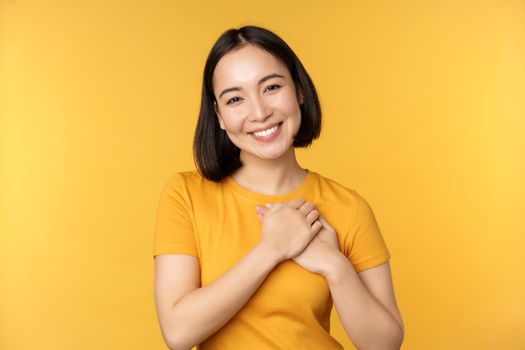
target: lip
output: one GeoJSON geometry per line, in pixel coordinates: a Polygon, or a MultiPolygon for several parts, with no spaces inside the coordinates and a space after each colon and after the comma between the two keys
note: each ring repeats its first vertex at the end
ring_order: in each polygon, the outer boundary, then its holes
{"type": "Polygon", "coordinates": [[[277,130],[275,130],[272,134],[264,136],[257,136],[257,135],[253,133],[249,133],[255,140],[263,142],[271,142],[277,138],[278,138],[281,132],[282,122],[274,125],[274,126],[278,125],[277,130]]]}
{"type": "Polygon", "coordinates": [[[249,134],[253,134],[253,133],[262,131],[270,129],[275,126],[280,124],[281,123],[283,122],[281,121],[279,122],[277,122],[261,128],[254,130],[250,132],[249,133],[249,134]]]}

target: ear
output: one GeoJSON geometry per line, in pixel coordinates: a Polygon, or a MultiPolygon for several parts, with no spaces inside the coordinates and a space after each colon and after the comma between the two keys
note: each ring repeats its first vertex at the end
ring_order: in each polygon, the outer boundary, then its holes
{"type": "Polygon", "coordinates": [[[214,101],[214,110],[218,118],[218,119],[221,129],[225,130],[225,127],[220,114],[217,103],[218,102],[214,101]]]}
{"type": "Polygon", "coordinates": [[[299,105],[302,105],[304,102],[304,98],[303,93],[301,89],[299,89],[298,92],[298,97],[299,105]]]}

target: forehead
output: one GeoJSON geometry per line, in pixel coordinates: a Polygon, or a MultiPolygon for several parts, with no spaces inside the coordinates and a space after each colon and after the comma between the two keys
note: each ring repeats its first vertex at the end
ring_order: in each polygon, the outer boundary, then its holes
{"type": "Polygon", "coordinates": [[[268,52],[253,45],[247,45],[239,49],[231,51],[222,57],[219,61],[214,71],[212,83],[216,92],[218,89],[255,83],[263,76],[272,73],[279,73],[289,78],[289,73],[287,67],[276,58],[268,52]]]}

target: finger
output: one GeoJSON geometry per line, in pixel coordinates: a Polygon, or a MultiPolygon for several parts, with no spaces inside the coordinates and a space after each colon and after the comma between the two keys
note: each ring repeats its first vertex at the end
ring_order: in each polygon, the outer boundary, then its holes
{"type": "Polygon", "coordinates": [[[307,214],[306,219],[309,225],[311,225],[316,221],[319,216],[319,215],[318,211],[314,209],[307,214]]]}
{"type": "Polygon", "coordinates": [[[299,209],[300,212],[306,217],[308,213],[315,209],[315,205],[311,202],[304,202],[299,209]]]}
{"type": "Polygon", "coordinates": [[[286,203],[288,204],[288,205],[296,209],[299,209],[304,202],[305,202],[304,199],[299,197],[300,198],[295,198],[286,203]]]}
{"type": "Polygon", "coordinates": [[[275,202],[277,203],[266,203],[266,205],[264,209],[266,209],[265,214],[267,214],[276,210],[284,206],[284,204],[280,202],[275,202]]]}
{"type": "Polygon", "coordinates": [[[311,229],[311,233],[315,235],[316,234],[319,232],[322,226],[322,225],[319,220],[317,220],[312,224],[311,229]]]}
{"type": "Polygon", "coordinates": [[[256,206],[256,208],[255,208],[257,213],[259,214],[259,213],[264,215],[268,212],[270,208],[269,208],[265,206],[256,206]]]}
{"type": "Polygon", "coordinates": [[[258,207],[260,208],[256,210],[257,212],[258,217],[263,218],[270,212],[271,208],[263,207],[258,207]]]}

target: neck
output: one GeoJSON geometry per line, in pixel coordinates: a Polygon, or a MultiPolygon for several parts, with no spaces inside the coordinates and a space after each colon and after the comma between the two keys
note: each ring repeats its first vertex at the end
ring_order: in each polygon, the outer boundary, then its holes
{"type": "Polygon", "coordinates": [[[232,178],[241,186],[249,190],[259,193],[269,195],[278,195],[290,193],[302,184],[307,174],[307,170],[303,169],[297,162],[295,153],[295,149],[292,145],[288,151],[279,158],[273,159],[263,159],[249,154],[242,151],[240,157],[244,165],[232,174],[232,178]]]}

